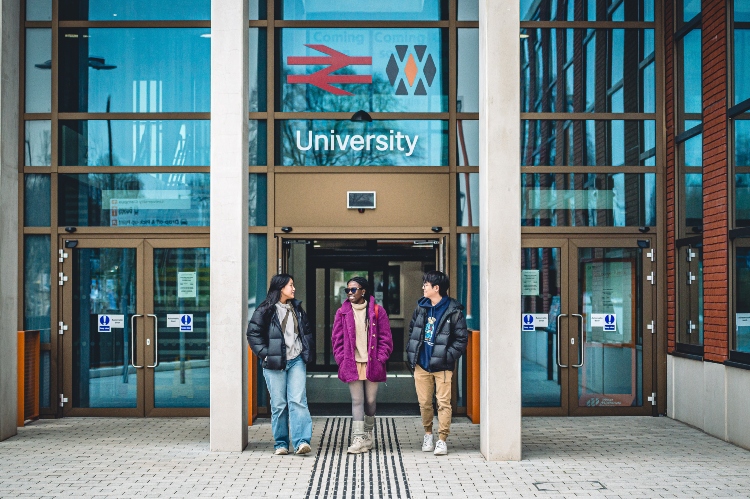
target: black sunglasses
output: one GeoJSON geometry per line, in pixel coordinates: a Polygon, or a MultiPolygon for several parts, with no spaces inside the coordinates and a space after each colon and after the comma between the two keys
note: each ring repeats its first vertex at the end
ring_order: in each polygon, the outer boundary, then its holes
{"type": "Polygon", "coordinates": [[[353,288],[345,288],[345,292],[348,294],[354,294],[359,290],[364,288],[355,287],[351,287],[353,288]]]}

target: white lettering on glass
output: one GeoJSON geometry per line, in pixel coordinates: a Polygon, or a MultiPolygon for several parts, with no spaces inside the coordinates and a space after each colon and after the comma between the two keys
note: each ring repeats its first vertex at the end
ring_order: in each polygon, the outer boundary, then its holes
{"type": "Polygon", "coordinates": [[[302,151],[316,150],[333,151],[339,150],[345,151],[347,147],[355,151],[369,151],[375,149],[379,151],[404,151],[406,157],[410,157],[415,151],[419,139],[418,135],[411,136],[390,130],[390,135],[375,135],[371,134],[365,135],[337,135],[332,129],[330,135],[324,134],[315,134],[311,131],[307,132],[306,140],[303,145],[302,131],[296,130],[296,148],[302,151]]]}

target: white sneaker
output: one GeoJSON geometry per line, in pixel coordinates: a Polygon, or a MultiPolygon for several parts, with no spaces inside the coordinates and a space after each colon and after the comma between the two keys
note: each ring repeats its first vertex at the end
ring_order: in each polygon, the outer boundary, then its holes
{"type": "Polygon", "coordinates": [[[435,447],[433,439],[433,434],[425,434],[423,439],[422,450],[424,452],[429,452],[434,451],[435,447]]]}
{"type": "Polygon", "coordinates": [[[309,444],[303,441],[297,449],[295,454],[300,455],[309,454],[307,453],[311,452],[311,448],[309,444]]]}
{"type": "Polygon", "coordinates": [[[288,449],[286,448],[281,447],[276,449],[275,448],[274,455],[287,455],[288,453],[288,449]]]}
{"type": "Polygon", "coordinates": [[[434,451],[434,455],[438,456],[441,455],[446,455],[448,454],[447,445],[445,441],[439,439],[436,444],[435,447],[434,451]]]}
{"type": "Polygon", "coordinates": [[[367,438],[363,435],[358,435],[353,437],[351,446],[348,447],[347,452],[349,454],[357,454],[365,452],[371,449],[367,445],[367,438]]]}

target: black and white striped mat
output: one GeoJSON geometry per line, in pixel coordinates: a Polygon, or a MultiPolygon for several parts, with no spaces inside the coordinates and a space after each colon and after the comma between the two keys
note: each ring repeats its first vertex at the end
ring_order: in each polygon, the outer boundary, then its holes
{"type": "Polygon", "coordinates": [[[326,419],[305,498],[378,498],[382,497],[411,499],[394,418],[376,418],[374,436],[375,444],[370,452],[352,455],[346,454],[351,438],[351,418],[331,417],[326,419]]]}

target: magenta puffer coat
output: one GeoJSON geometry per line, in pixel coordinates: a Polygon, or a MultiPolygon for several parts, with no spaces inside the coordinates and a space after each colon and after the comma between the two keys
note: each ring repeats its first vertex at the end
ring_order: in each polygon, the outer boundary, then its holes
{"type": "MultiPolygon", "coordinates": [[[[366,371],[366,376],[369,381],[376,382],[386,382],[386,363],[393,349],[393,343],[389,319],[385,310],[381,306],[376,304],[374,297],[370,296],[368,310],[369,323],[368,340],[368,350],[369,354],[366,371]],[[376,320],[375,306],[378,310],[376,320]]],[[[336,312],[332,334],[332,346],[335,359],[339,367],[338,376],[341,381],[348,383],[358,380],[358,373],[355,359],[356,339],[356,329],[352,304],[346,300],[336,312]]]]}

